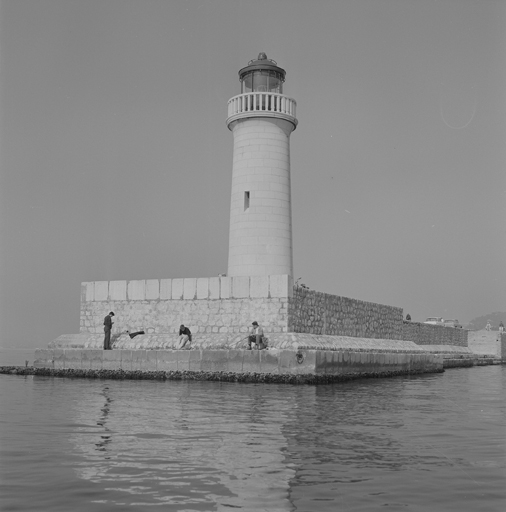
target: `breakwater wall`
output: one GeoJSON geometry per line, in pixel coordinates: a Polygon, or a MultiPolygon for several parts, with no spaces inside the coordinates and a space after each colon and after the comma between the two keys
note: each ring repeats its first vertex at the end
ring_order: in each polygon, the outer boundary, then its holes
{"type": "Polygon", "coordinates": [[[449,327],[413,322],[403,321],[402,330],[402,339],[412,341],[418,345],[449,345],[461,347],[468,347],[468,331],[460,328],[449,327]]]}

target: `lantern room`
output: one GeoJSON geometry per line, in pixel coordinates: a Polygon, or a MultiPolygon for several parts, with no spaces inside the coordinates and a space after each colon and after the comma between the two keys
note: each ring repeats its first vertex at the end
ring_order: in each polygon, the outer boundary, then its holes
{"type": "Polygon", "coordinates": [[[252,92],[266,92],[283,94],[283,83],[285,80],[286,71],[279,67],[275,61],[267,58],[266,54],[262,52],[259,54],[257,59],[249,61],[248,66],[239,70],[239,76],[241,83],[241,94],[252,92]]]}

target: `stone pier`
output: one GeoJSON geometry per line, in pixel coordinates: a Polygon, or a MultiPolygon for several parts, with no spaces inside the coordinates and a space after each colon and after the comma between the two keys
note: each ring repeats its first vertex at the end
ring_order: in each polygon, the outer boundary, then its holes
{"type": "MultiPolygon", "coordinates": [[[[119,281],[83,283],[81,297],[81,327],[79,333],[63,335],[36,353],[35,367],[56,372],[68,371],[125,372],[188,372],[216,379],[218,374],[230,381],[240,375],[272,376],[292,376],[303,375],[315,377],[318,382],[329,382],[351,378],[387,376],[442,371],[444,367],[469,365],[473,357],[467,346],[467,333],[421,324],[405,325],[401,308],[362,301],[318,292],[295,286],[289,275],[119,281]],[[248,330],[255,319],[262,325],[268,340],[268,351],[248,351],[246,340],[248,330]],[[110,310],[115,312],[112,340],[113,350],[103,351],[103,318],[110,310]],[[179,324],[187,325],[194,335],[190,350],[177,350],[179,324]],[[126,331],[146,333],[131,338],[126,331]]],[[[283,377],[276,377],[275,382],[283,381],[283,377]]]]}

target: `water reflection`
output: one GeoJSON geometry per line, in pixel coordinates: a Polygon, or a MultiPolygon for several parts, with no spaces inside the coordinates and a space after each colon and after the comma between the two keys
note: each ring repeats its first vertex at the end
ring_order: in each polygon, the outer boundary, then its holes
{"type": "MultiPolygon", "coordinates": [[[[308,387],[200,382],[126,382],[91,383],[80,399],[73,402],[74,429],[70,439],[82,457],[76,466],[80,477],[101,485],[108,504],[146,506],[163,505],[170,510],[304,510],[367,510],[371,503],[391,509],[402,508],[414,503],[438,510],[441,478],[452,483],[453,491],[467,503],[471,488],[478,500],[504,471],[504,404],[501,400],[504,383],[489,388],[498,395],[493,398],[477,391],[462,393],[462,374],[456,371],[453,375],[390,379],[360,381],[331,386],[308,387]],[[480,432],[488,432],[489,439],[479,439],[480,432]]],[[[453,510],[446,502],[444,510],[453,510]]]]}
{"type": "MultiPolygon", "coordinates": [[[[111,437],[110,430],[107,425],[107,418],[109,413],[112,400],[108,393],[109,389],[109,386],[104,386],[102,393],[104,397],[105,401],[104,405],[101,410],[101,414],[96,424],[104,428],[104,434],[100,435],[101,439],[96,445],[98,451],[106,451],[107,446],[111,441],[111,437]]],[[[109,459],[109,457],[107,456],[104,458],[109,459]]]]}
{"type": "Polygon", "coordinates": [[[75,404],[76,423],[84,424],[94,409],[98,430],[83,428],[72,436],[72,441],[85,457],[78,469],[80,477],[105,485],[108,489],[135,495],[138,502],[145,505],[160,502],[189,510],[218,510],[232,508],[247,510],[294,510],[288,499],[289,483],[296,473],[285,460],[288,444],[282,430],[293,407],[293,398],[280,403],[278,399],[270,396],[265,386],[195,385],[191,383],[145,383],[147,390],[126,382],[103,387],[96,401],[93,396],[75,404]],[[131,400],[129,396],[133,391],[144,394],[138,401],[131,400]],[[93,432],[95,442],[90,445],[90,436],[93,432]]]}

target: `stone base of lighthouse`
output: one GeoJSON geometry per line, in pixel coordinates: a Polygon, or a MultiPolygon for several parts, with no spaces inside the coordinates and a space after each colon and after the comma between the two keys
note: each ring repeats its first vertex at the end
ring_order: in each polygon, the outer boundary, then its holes
{"type": "Polygon", "coordinates": [[[437,332],[439,343],[436,351],[431,344],[429,328],[421,334],[403,321],[403,309],[318,292],[295,286],[288,275],[259,277],[253,276],[90,282],[82,284],[80,333],[61,336],[49,344],[48,349],[37,350],[35,364],[38,368],[146,371],[222,372],[327,375],[383,376],[411,373],[442,371],[444,354],[451,353],[453,358],[464,357],[467,352],[467,331],[446,328],[446,339],[437,332]],[[262,325],[268,339],[269,350],[265,351],[247,351],[245,338],[254,319],[262,325]],[[111,351],[103,351],[103,318],[110,310],[115,312],[111,351]],[[183,323],[191,329],[193,336],[191,350],[177,350],[179,325],[183,323]],[[131,339],[126,332],[142,331],[146,332],[131,339]],[[413,341],[416,332],[419,339],[413,341]]]}

